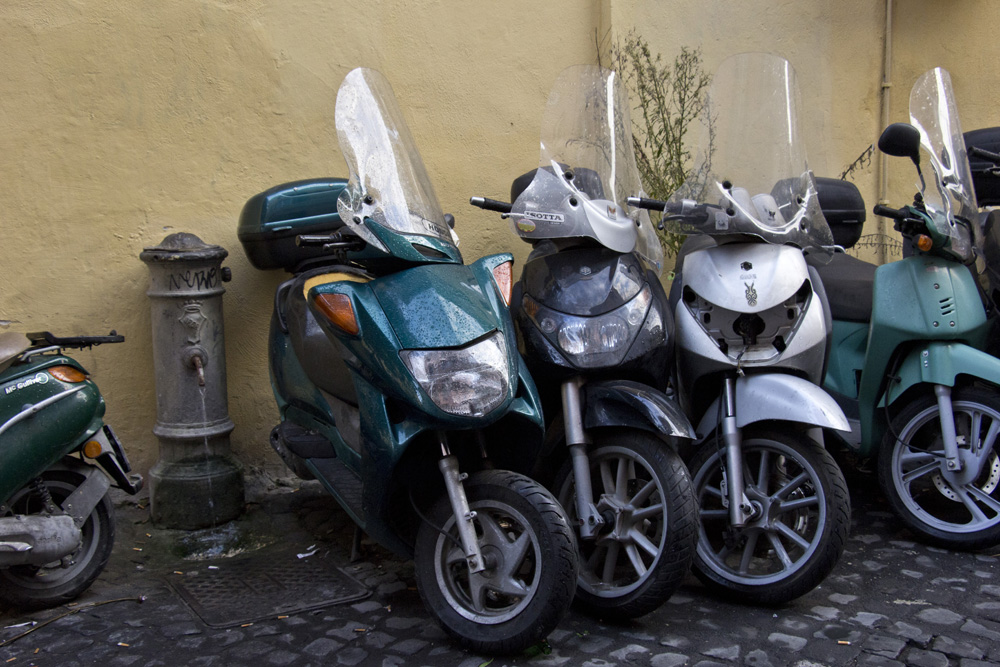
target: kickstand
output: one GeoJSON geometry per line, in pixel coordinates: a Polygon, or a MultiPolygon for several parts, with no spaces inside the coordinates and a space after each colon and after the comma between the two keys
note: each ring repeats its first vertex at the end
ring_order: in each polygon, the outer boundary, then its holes
{"type": "Polygon", "coordinates": [[[362,559],[361,546],[363,531],[359,526],[355,526],[352,543],[350,558],[350,562],[354,563],[362,559]]]}

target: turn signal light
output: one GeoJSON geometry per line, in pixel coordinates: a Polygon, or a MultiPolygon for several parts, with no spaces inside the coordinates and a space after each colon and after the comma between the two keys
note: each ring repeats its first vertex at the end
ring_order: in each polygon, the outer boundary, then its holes
{"type": "Polygon", "coordinates": [[[334,326],[351,335],[358,335],[359,327],[350,297],[345,294],[320,294],[315,297],[316,306],[322,313],[334,326]]]}
{"type": "Polygon", "coordinates": [[[93,459],[95,459],[102,454],[103,450],[102,444],[95,440],[91,440],[84,445],[83,452],[86,457],[93,459]]]}
{"type": "Polygon", "coordinates": [[[78,383],[86,380],[87,376],[78,369],[70,366],[56,366],[48,369],[48,373],[60,381],[71,383],[78,383]]]}
{"type": "Polygon", "coordinates": [[[505,305],[509,306],[512,290],[512,262],[505,262],[493,268],[492,273],[499,292],[503,299],[505,305]]]}
{"type": "Polygon", "coordinates": [[[921,234],[917,238],[917,247],[922,251],[926,252],[931,250],[933,246],[933,241],[929,236],[921,234]]]}

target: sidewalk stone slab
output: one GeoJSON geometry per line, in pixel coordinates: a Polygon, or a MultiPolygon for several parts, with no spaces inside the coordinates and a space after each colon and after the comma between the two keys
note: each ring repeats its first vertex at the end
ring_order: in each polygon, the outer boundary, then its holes
{"type": "Polygon", "coordinates": [[[926,647],[932,639],[932,635],[928,632],[914,625],[903,622],[897,622],[886,630],[890,632],[910,640],[921,647],[926,647]]]}
{"type": "Polygon", "coordinates": [[[996,643],[1000,642],[1000,626],[999,624],[984,620],[980,623],[969,619],[961,628],[963,632],[988,639],[992,642],[996,643]]]}
{"type": "Polygon", "coordinates": [[[985,651],[972,643],[964,642],[959,642],[945,636],[939,636],[935,638],[932,649],[954,657],[978,660],[982,659],[985,655],[985,651]]]}
{"type": "Polygon", "coordinates": [[[939,608],[923,609],[917,614],[917,618],[926,622],[939,625],[956,625],[964,620],[963,616],[947,609],[939,608]]]}
{"type": "Polygon", "coordinates": [[[653,656],[650,660],[651,667],[680,667],[685,666],[689,659],[687,655],[676,653],[662,653],[653,656]]]}
{"type": "Polygon", "coordinates": [[[900,639],[883,635],[876,635],[871,637],[862,644],[862,648],[867,652],[887,658],[892,659],[897,658],[906,646],[906,642],[900,639]]]}
{"type": "Polygon", "coordinates": [[[773,633],[768,637],[768,641],[790,651],[798,651],[805,647],[807,643],[806,638],[780,633],[773,633]]]}
{"type": "Polygon", "coordinates": [[[915,667],[948,667],[949,661],[945,654],[934,651],[930,651],[919,649],[911,649],[905,654],[906,663],[915,667]]]}

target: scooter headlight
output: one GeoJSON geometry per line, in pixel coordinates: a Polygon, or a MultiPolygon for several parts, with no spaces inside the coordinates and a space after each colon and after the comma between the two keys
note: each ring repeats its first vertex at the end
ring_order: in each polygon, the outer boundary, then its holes
{"type": "Polygon", "coordinates": [[[401,358],[422,388],[440,409],[450,414],[475,417],[486,415],[503,403],[509,391],[509,371],[505,339],[501,332],[497,332],[487,338],[461,349],[428,350],[405,350],[400,352],[401,358]]]}
{"type": "Polygon", "coordinates": [[[583,368],[605,367],[621,363],[647,317],[652,299],[651,288],[646,284],[633,299],[615,310],[597,317],[581,317],[566,315],[544,307],[526,294],[523,299],[523,308],[538,328],[564,352],[576,366],[583,368]]]}

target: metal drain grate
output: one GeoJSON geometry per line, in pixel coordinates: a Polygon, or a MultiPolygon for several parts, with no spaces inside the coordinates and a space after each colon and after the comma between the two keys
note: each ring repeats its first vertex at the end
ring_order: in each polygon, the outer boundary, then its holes
{"type": "Polygon", "coordinates": [[[317,554],[300,560],[294,552],[266,550],[252,556],[207,562],[168,579],[169,584],[192,610],[210,627],[223,628],[359,600],[370,595],[370,591],[355,579],[317,554]]]}

